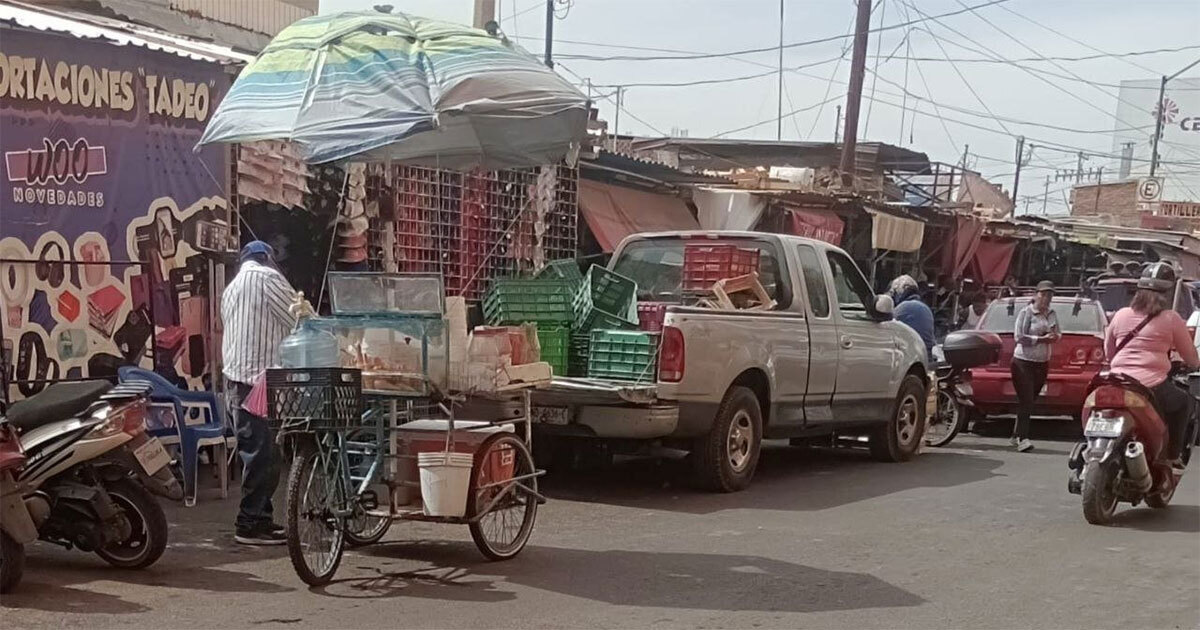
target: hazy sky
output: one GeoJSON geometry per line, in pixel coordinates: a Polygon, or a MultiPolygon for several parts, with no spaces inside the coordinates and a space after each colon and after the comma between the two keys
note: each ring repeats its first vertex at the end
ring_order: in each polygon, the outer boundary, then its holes
{"type": "MultiPolygon", "coordinates": [[[[922,150],[935,160],[957,164],[969,144],[969,165],[1011,189],[1016,135],[1025,135],[1028,140],[1112,155],[1115,128],[1134,128],[1139,158],[1148,158],[1155,89],[1126,92],[1126,110],[1117,121],[1117,83],[1132,79],[1155,79],[1200,59],[1200,0],[1009,0],[1000,4],[872,35],[867,76],[859,137],[922,150]],[[1043,57],[1074,57],[1178,47],[1189,50],[1116,59],[1028,61],[1043,57]],[[1014,64],[964,61],[987,58],[1024,61],[1014,64]]],[[[616,84],[679,83],[767,74],[779,63],[776,51],[717,58],[651,61],[571,59],[572,54],[599,57],[720,53],[779,44],[779,0],[573,0],[555,24],[555,50],[560,72],[574,81],[590,78],[596,95],[610,97],[616,84]]],[[[660,136],[680,128],[693,138],[714,136],[767,139],[776,138],[777,76],[684,87],[629,87],[619,123],[621,132],[660,136]]],[[[837,61],[850,39],[786,48],[784,111],[803,110],[784,118],[783,139],[832,141],[838,104],[844,104],[849,58],[837,61]]],[[[1200,83],[1177,84],[1167,93],[1181,108],[1162,148],[1169,197],[1200,199],[1200,127],[1190,134],[1178,127],[1183,117],[1200,116],[1200,83]]],[[[846,35],[854,18],[853,0],[785,0],[784,44],[846,35]]],[[[540,56],[544,39],[543,0],[498,0],[502,29],[531,52],[540,56]]],[[[872,25],[878,28],[983,4],[986,0],[876,0],[872,25]]],[[[1030,211],[1040,212],[1046,176],[1058,168],[1075,168],[1075,150],[1062,151],[1039,146],[1022,175],[1020,196],[1032,195],[1030,211]]],[[[471,21],[472,0],[386,0],[399,11],[462,22],[471,21]]],[[[382,0],[321,0],[322,11],[370,7],[382,0]]],[[[1066,182],[1050,182],[1049,213],[1065,211],[1066,182]]],[[[1116,161],[1098,154],[1088,158],[1084,167],[1102,167],[1115,175],[1116,161]]],[[[616,116],[613,102],[599,98],[600,113],[612,124],[616,116]]],[[[1183,76],[1200,76],[1200,66],[1183,76]]]]}

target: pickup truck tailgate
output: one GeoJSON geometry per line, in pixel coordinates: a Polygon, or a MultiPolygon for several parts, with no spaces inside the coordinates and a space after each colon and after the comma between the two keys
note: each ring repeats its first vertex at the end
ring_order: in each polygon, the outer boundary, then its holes
{"type": "Polygon", "coordinates": [[[548,406],[604,405],[621,405],[625,404],[650,405],[657,401],[657,386],[652,383],[635,383],[599,379],[564,377],[555,377],[549,386],[534,390],[532,394],[534,404],[548,406]]]}

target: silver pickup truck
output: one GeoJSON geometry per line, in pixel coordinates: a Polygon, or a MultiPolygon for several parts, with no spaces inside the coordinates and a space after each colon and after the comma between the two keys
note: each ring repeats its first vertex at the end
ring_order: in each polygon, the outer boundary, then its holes
{"type": "Polygon", "coordinates": [[[638,282],[639,300],[679,302],[684,247],[689,242],[726,243],[759,250],[759,278],[778,306],[762,312],[717,310],[679,305],[667,307],[655,382],[635,383],[559,378],[535,395],[537,432],[559,447],[569,438],[601,440],[618,449],[642,449],[651,445],[690,452],[695,482],[704,489],[728,492],[747,488],[755,472],[762,440],[866,436],[872,454],[881,461],[905,461],[915,454],[922,439],[930,392],[926,349],[916,332],[891,318],[891,298],[874,295],[859,269],[844,251],[820,241],[774,234],[738,232],[678,232],[631,235],[617,248],[609,268],[638,282]]]}

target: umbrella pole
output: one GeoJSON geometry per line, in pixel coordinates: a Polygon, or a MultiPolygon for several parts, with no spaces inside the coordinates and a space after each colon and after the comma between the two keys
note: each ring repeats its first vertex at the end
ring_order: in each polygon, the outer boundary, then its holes
{"type": "Polygon", "coordinates": [[[332,231],[330,235],[330,243],[327,252],[326,262],[323,270],[321,286],[317,302],[315,306],[319,313],[326,288],[327,282],[327,276],[332,257],[332,253],[337,241],[337,229],[344,207],[349,177],[349,171],[347,168],[344,172],[344,178],[339,197],[337,215],[332,224],[332,231]]]}

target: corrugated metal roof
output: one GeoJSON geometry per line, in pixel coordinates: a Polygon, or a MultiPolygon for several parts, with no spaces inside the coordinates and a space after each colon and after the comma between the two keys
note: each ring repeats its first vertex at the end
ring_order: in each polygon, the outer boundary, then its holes
{"type": "Polygon", "coordinates": [[[71,34],[76,37],[107,40],[117,45],[133,45],[198,60],[226,64],[241,64],[252,60],[254,56],[236,51],[229,47],[207,42],[198,41],[137,25],[74,11],[47,8],[10,0],[0,0],[0,23],[7,23],[24,28],[71,34]]]}
{"type": "Polygon", "coordinates": [[[94,5],[110,12],[116,17],[169,32],[230,47],[243,52],[258,53],[272,40],[270,35],[196,16],[173,9],[165,0],[82,0],[83,4],[94,5]]]}

